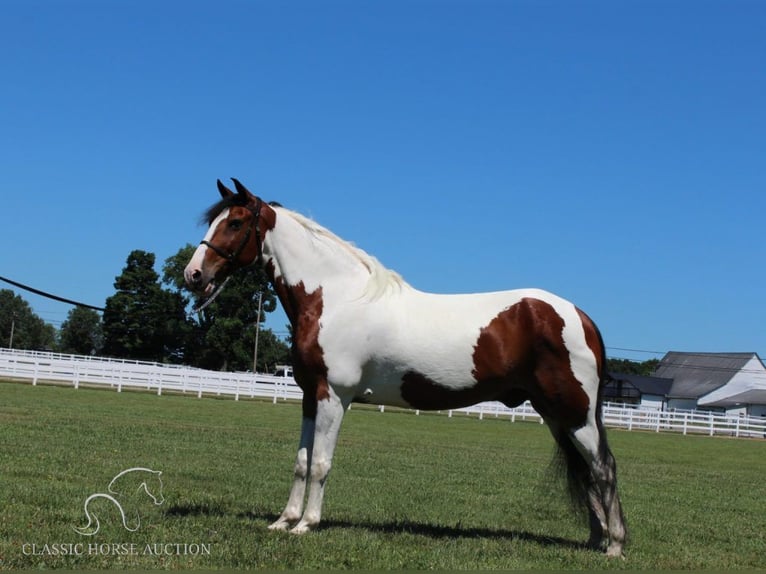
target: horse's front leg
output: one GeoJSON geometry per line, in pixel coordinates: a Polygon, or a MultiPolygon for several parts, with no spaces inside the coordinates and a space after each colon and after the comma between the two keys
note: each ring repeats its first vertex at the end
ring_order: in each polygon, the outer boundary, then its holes
{"type": "Polygon", "coordinates": [[[290,532],[297,534],[303,534],[315,528],[320,523],[325,484],[331,468],[333,456],[343,416],[349,401],[342,400],[330,386],[327,397],[319,400],[317,404],[317,412],[315,422],[313,449],[310,462],[310,488],[305,510],[302,519],[290,532]]]}
{"type": "MultiPolygon", "coordinates": [[[[310,462],[311,453],[313,448],[315,425],[314,413],[307,414],[304,403],[304,415],[302,420],[300,441],[294,471],[294,477],[287,505],[278,519],[268,527],[273,530],[286,530],[298,522],[302,515],[304,498],[310,462]]],[[[314,411],[313,407],[309,411],[314,411]]]]}

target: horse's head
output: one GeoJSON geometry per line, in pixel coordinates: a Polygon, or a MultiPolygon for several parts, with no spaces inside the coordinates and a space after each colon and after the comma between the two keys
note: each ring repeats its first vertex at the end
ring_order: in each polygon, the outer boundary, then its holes
{"type": "Polygon", "coordinates": [[[190,289],[209,298],[221,287],[226,279],[236,270],[256,262],[262,255],[263,241],[265,234],[274,224],[273,211],[260,198],[253,196],[238,180],[233,179],[237,193],[229,189],[219,179],[217,183],[222,199],[208,210],[206,214],[209,229],[184,271],[185,280],[190,289]]]}

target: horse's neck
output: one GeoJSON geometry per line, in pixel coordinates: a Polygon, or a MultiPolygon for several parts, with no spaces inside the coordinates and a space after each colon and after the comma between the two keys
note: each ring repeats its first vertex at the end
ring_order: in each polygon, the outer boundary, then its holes
{"type": "Polygon", "coordinates": [[[273,266],[273,281],[280,281],[288,287],[301,286],[306,293],[314,293],[319,287],[323,290],[341,290],[350,297],[359,296],[369,280],[369,270],[351,252],[347,247],[326,236],[314,233],[287,213],[279,212],[275,226],[264,239],[264,260],[273,266]]]}

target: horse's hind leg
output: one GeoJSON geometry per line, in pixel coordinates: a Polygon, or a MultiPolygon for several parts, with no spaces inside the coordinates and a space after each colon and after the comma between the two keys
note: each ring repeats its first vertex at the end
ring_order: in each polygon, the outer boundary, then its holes
{"type": "Polygon", "coordinates": [[[600,549],[604,540],[608,535],[607,517],[603,506],[601,492],[591,472],[591,466],[582,455],[570,436],[569,432],[558,425],[553,420],[546,418],[546,422],[559,447],[563,462],[566,466],[568,484],[573,503],[587,507],[589,519],[590,535],[588,546],[594,549],[600,549]]]}
{"type": "MultiPolygon", "coordinates": [[[[605,519],[607,539],[607,546],[606,553],[610,556],[622,556],[626,537],[626,531],[621,504],[617,491],[616,472],[616,462],[607,443],[604,431],[602,426],[591,420],[585,425],[569,433],[574,445],[590,467],[593,482],[588,489],[588,496],[592,513],[596,515],[597,520],[601,522],[605,519]]],[[[593,539],[593,517],[591,523],[592,530],[591,539],[593,539]]]]}

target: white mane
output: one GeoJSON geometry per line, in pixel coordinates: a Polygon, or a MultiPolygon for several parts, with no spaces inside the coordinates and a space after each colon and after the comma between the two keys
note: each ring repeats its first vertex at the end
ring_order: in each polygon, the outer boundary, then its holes
{"type": "Polygon", "coordinates": [[[357,247],[352,243],[342,239],[329,230],[301,214],[283,207],[278,208],[280,214],[288,215],[299,224],[316,239],[327,242],[336,247],[340,247],[345,252],[364,266],[370,274],[370,278],[363,294],[364,297],[374,300],[382,296],[390,289],[400,290],[407,285],[403,279],[398,273],[383,266],[378,259],[357,247]]]}

